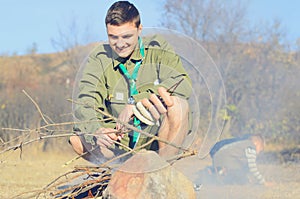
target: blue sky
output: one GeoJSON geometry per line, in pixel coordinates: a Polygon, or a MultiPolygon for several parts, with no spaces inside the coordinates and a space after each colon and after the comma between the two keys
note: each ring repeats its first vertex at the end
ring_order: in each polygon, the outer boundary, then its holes
{"type": "MultiPolygon", "coordinates": [[[[115,0],[89,0],[85,1],[73,0],[54,0],[48,1],[28,0],[24,1],[18,0],[0,0],[1,4],[0,9],[0,54],[24,54],[36,43],[38,53],[47,53],[56,51],[51,42],[51,39],[55,39],[59,37],[59,28],[63,31],[69,31],[71,22],[76,20],[77,28],[82,30],[89,26],[88,32],[92,33],[91,39],[102,40],[106,40],[104,20],[105,15],[108,8],[115,0]]],[[[286,31],[289,40],[296,40],[300,35],[300,26],[298,20],[300,17],[299,6],[300,8],[300,1],[294,0],[285,1],[283,0],[249,0],[249,14],[252,20],[258,23],[261,21],[269,21],[275,18],[280,19],[286,31]]],[[[161,0],[131,0],[137,6],[142,16],[142,22],[145,27],[158,26],[161,15],[161,0]]]]}
{"type": "Polygon", "coordinates": [[[299,9],[300,5],[300,1],[296,0],[249,0],[249,16],[254,22],[258,23],[262,22],[266,20],[270,21],[275,18],[280,20],[283,26],[283,27],[287,33],[287,36],[289,40],[294,40],[294,41],[298,38],[300,38],[300,27],[299,23],[300,15],[299,9]]]}

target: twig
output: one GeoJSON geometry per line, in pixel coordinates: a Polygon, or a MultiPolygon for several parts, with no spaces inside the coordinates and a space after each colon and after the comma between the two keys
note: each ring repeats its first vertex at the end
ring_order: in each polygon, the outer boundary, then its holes
{"type": "Polygon", "coordinates": [[[32,102],[35,106],[43,120],[46,124],[50,124],[49,123],[44,116],[44,115],[38,105],[32,98],[25,90],[22,90],[22,91],[32,102]]]}
{"type": "MultiPolygon", "coordinates": [[[[169,161],[177,160],[188,156],[195,155],[196,152],[176,145],[166,140],[159,138],[159,137],[143,131],[127,123],[125,123],[105,112],[90,106],[95,109],[95,111],[99,112],[103,115],[109,117],[103,120],[87,121],[74,122],[54,123],[49,123],[36,102],[23,90],[25,94],[34,104],[42,118],[46,124],[38,129],[48,131],[50,127],[56,127],[66,125],[73,125],[78,123],[99,122],[109,120],[113,120],[124,125],[127,128],[133,130],[142,134],[148,137],[150,139],[146,143],[133,149],[130,148],[120,143],[116,143],[118,144],[128,150],[128,151],[109,160],[96,167],[85,167],[77,168],[70,172],[65,173],[57,178],[49,184],[42,190],[36,191],[32,191],[31,193],[35,193],[37,198],[43,193],[45,194],[53,189],[57,191],[52,194],[62,194],[62,196],[55,196],[58,198],[67,198],[65,197],[71,198],[81,193],[97,186],[104,187],[107,185],[106,181],[110,179],[109,174],[110,176],[111,168],[106,165],[116,160],[126,156],[134,153],[143,148],[147,146],[156,140],[164,143],[174,147],[185,152],[180,155],[175,156],[171,159],[169,161]],[[83,183],[69,187],[65,189],[58,191],[57,190],[57,186],[68,182],[81,176],[87,175],[92,176],[90,175],[97,174],[101,174],[95,178],[88,180],[83,183]],[[63,177],[67,178],[63,181],[60,181],[63,177]],[[108,169],[103,173],[104,168],[108,169]],[[68,193],[67,191],[73,191],[75,192],[68,193]]],[[[13,150],[20,149],[22,155],[22,147],[29,144],[43,139],[63,137],[67,137],[76,134],[75,132],[70,133],[55,135],[42,135],[40,131],[38,131],[39,137],[28,141],[24,141],[17,145],[7,148],[0,152],[0,154],[8,151],[13,150]]],[[[76,157],[63,165],[67,165],[85,155],[86,154],[76,157]]],[[[28,131],[30,132],[34,130],[10,129],[5,130],[14,130],[24,132],[28,131]]],[[[178,85],[182,82],[183,79],[174,85],[175,86],[174,91],[178,85]]],[[[26,192],[22,195],[30,193],[30,192],[26,192]]],[[[17,196],[21,196],[21,194],[17,196]]]]}
{"type": "Polygon", "coordinates": [[[3,139],[0,137],[0,140],[3,145],[5,143],[3,139]]]}
{"type": "Polygon", "coordinates": [[[16,199],[21,197],[23,199],[28,198],[28,199],[32,198],[36,198],[36,196],[41,194],[42,193],[40,189],[36,190],[34,190],[23,192],[19,194],[12,197],[12,198],[16,199]],[[27,195],[27,194],[32,194],[30,195],[26,196],[28,197],[24,196],[27,195]]]}
{"type": "Polygon", "coordinates": [[[10,143],[20,139],[20,138],[24,138],[23,137],[21,134],[20,136],[18,136],[12,139],[7,142],[5,142],[2,144],[0,145],[6,145],[10,143]]]}
{"type": "MultiPolygon", "coordinates": [[[[55,135],[51,134],[53,135],[42,134],[44,133],[40,132],[42,130],[49,131],[48,127],[56,127],[68,125],[72,125],[82,123],[85,123],[80,121],[82,122],[67,122],[52,124],[47,124],[43,126],[39,127],[39,131],[36,129],[24,129],[6,128],[2,128],[2,130],[6,130],[24,132],[29,132],[28,136],[29,136],[31,132],[38,132],[39,137],[33,140],[28,141],[23,143],[23,145],[31,144],[32,143],[38,141],[42,139],[52,138],[59,137],[64,137],[74,135],[74,133],[55,135]]],[[[5,149],[4,150],[0,152],[0,154],[10,150],[15,150],[21,145],[19,144],[18,144],[5,149]]],[[[13,139],[8,142],[4,142],[3,145],[5,145],[11,143],[16,140],[17,140],[24,136],[19,136],[13,139]]],[[[96,122],[108,120],[106,119],[102,120],[97,120],[89,121],[85,122],[86,123],[92,122],[96,122]]],[[[64,130],[66,131],[60,130],[62,132],[70,132],[70,130],[64,130]]]]}
{"type": "MultiPolygon", "coordinates": [[[[67,175],[74,173],[74,170],[73,170],[71,171],[70,171],[66,173],[64,173],[64,174],[59,176],[56,178],[43,188],[44,191],[48,189],[50,188],[48,187],[54,186],[58,186],[59,184],[60,183],[55,184],[55,182],[56,182],[62,178],[63,177],[68,178],[67,175]]],[[[76,176],[75,178],[80,176],[83,174],[76,176]]]]}
{"type": "Polygon", "coordinates": [[[147,146],[152,143],[155,139],[156,138],[153,138],[144,144],[140,146],[133,149],[131,149],[131,151],[126,152],[118,156],[111,159],[100,165],[101,166],[105,166],[110,163],[116,160],[126,156],[135,152],[136,152],[141,149],[147,146]]]}
{"type": "Polygon", "coordinates": [[[167,90],[170,94],[171,96],[173,94],[179,85],[184,79],[184,77],[182,78],[177,82],[169,88],[167,90]]]}
{"type": "Polygon", "coordinates": [[[142,134],[143,135],[148,136],[146,137],[154,138],[159,141],[167,144],[178,149],[185,151],[189,151],[189,150],[184,148],[180,146],[178,146],[170,142],[159,137],[146,132],[139,129],[127,123],[125,123],[121,121],[117,118],[105,112],[98,109],[95,111],[97,111],[106,116],[111,118],[117,122],[120,123],[125,126],[125,127],[135,131],[142,134]]]}
{"type": "Polygon", "coordinates": [[[60,176],[53,181],[49,184],[42,190],[38,194],[49,192],[52,196],[56,196],[56,198],[72,198],[77,195],[81,193],[89,190],[97,186],[103,187],[107,185],[106,181],[110,180],[111,172],[111,170],[109,169],[97,166],[92,167],[85,166],[87,167],[77,167],[72,171],[60,176]],[[87,175],[87,178],[92,178],[88,180],[86,180],[80,184],[76,184],[65,188],[60,190],[57,190],[57,186],[59,186],[72,180],[79,178],[80,176],[85,177],[83,176],[87,175]],[[63,177],[69,179],[61,182],[57,182],[63,177]],[[72,174],[76,174],[74,176],[70,177],[67,176],[72,174]],[[55,191],[51,192],[52,189],[55,189],[55,191]]]}
{"type": "Polygon", "coordinates": [[[51,135],[41,136],[35,139],[24,142],[21,142],[20,144],[13,146],[7,148],[1,151],[0,154],[1,154],[8,151],[13,150],[15,150],[22,147],[22,146],[27,145],[40,140],[43,139],[54,138],[63,137],[67,137],[75,134],[71,133],[68,133],[70,134],[63,134],[55,135],[51,135]]]}
{"type": "Polygon", "coordinates": [[[185,152],[181,154],[176,155],[168,159],[167,162],[168,162],[172,165],[174,162],[183,158],[184,158],[196,155],[198,152],[195,150],[190,150],[192,151],[185,152]]]}
{"type": "Polygon", "coordinates": [[[77,160],[84,156],[85,155],[89,153],[88,151],[86,152],[82,153],[84,154],[78,155],[74,158],[66,162],[61,166],[64,167],[65,167],[77,160]]]}
{"type": "MultiPolygon", "coordinates": [[[[72,125],[84,123],[89,123],[100,122],[104,122],[110,119],[103,119],[101,120],[94,120],[86,121],[70,122],[54,123],[44,125],[44,126],[39,127],[39,129],[47,129],[49,127],[56,127],[61,126],[72,125]]],[[[19,132],[34,131],[37,129],[32,130],[34,129],[24,129],[8,128],[2,128],[2,130],[21,131],[19,132]]]]}

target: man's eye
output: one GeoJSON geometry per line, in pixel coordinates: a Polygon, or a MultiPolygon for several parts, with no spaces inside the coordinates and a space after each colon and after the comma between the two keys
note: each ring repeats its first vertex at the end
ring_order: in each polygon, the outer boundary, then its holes
{"type": "Polygon", "coordinates": [[[132,37],[132,35],[126,35],[121,38],[125,39],[128,39],[132,37]]]}
{"type": "Polygon", "coordinates": [[[111,38],[109,39],[116,40],[118,39],[118,36],[114,36],[113,35],[109,36],[111,38]]]}

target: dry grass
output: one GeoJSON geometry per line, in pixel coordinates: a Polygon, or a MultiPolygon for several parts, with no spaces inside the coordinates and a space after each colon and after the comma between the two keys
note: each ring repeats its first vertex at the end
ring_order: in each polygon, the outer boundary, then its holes
{"type": "Polygon", "coordinates": [[[80,165],[84,164],[88,165],[88,163],[82,159],[63,167],[65,163],[75,157],[75,154],[70,150],[59,152],[37,152],[34,150],[24,148],[22,155],[22,160],[19,156],[21,151],[10,152],[0,155],[0,171],[1,175],[0,182],[0,198],[14,198],[21,193],[36,190],[41,189],[47,185],[57,177],[73,169],[74,165],[80,165]]]}
{"type": "MultiPolygon", "coordinates": [[[[1,175],[0,182],[0,198],[14,198],[21,193],[41,189],[47,185],[59,176],[73,169],[77,165],[90,165],[89,163],[81,159],[74,162],[63,168],[63,165],[76,156],[70,149],[60,152],[47,152],[43,153],[38,151],[27,148],[24,148],[22,155],[22,159],[19,158],[20,152],[18,151],[10,152],[0,155],[0,171],[1,175]]],[[[272,199],[276,198],[285,199],[290,199],[299,198],[300,192],[300,164],[277,165],[266,164],[260,165],[260,169],[267,179],[275,183],[272,187],[264,187],[258,186],[254,187],[246,186],[225,186],[221,187],[207,186],[203,186],[197,193],[198,198],[206,199],[215,198],[225,199],[240,198],[249,198],[272,199]]],[[[182,160],[177,165],[176,167],[192,179],[195,172],[201,168],[201,162],[192,157],[182,160]]]]}

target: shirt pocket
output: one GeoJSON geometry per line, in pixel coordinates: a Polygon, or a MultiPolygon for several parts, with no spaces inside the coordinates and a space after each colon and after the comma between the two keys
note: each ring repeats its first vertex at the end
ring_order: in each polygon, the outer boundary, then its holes
{"type": "Polygon", "coordinates": [[[123,91],[114,90],[111,94],[110,93],[106,100],[106,106],[111,114],[116,117],[119,115],[119,114],[124,108],[127,103],[128,99],[127,93],[126,93],[123,91]]]}

